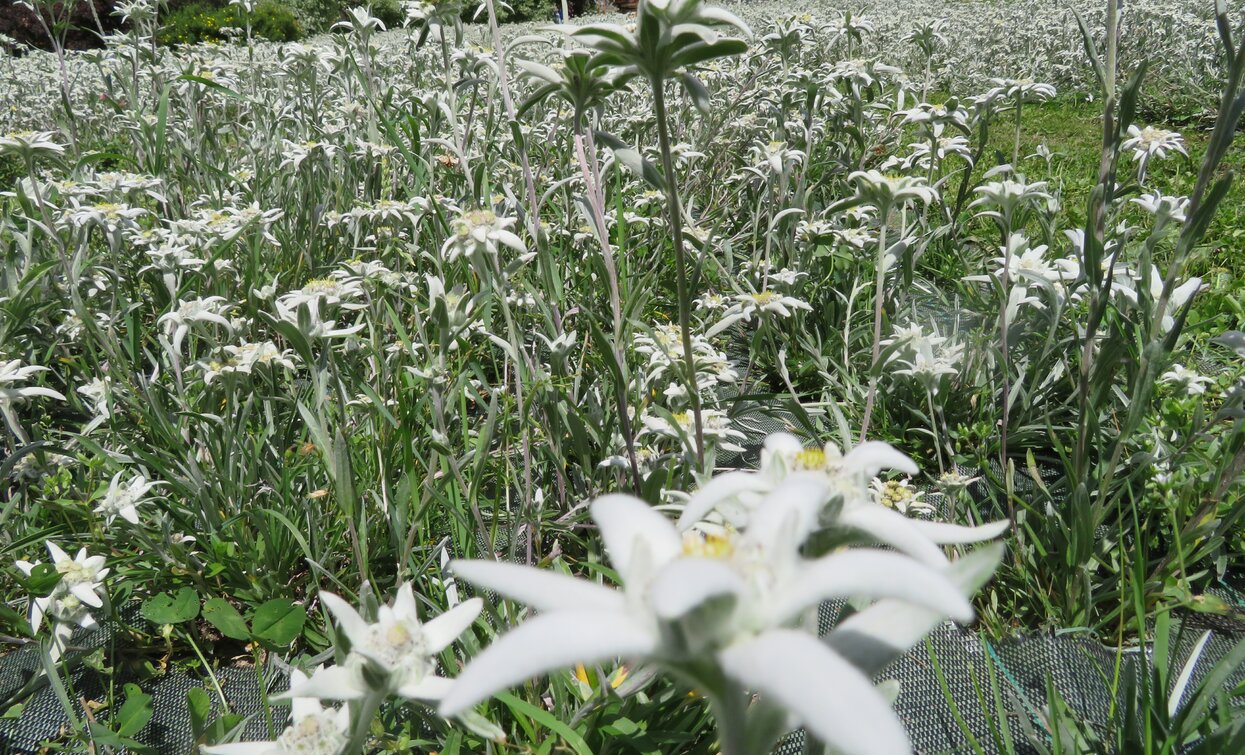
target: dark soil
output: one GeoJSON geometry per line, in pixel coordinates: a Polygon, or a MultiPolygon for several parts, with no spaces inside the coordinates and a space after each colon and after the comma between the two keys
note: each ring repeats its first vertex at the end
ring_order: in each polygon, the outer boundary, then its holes
{"type": "MultiPolygon", "coordinates": [[[[100,37],[100,26],[107,33],[112,33],[120,27],[120,19],[112,14],[116,0],[79,0],[75,2],[55,2],[49,9],[41,2],[34,3],[44,8],[42,12],[47,25],[55,32],[60,28],[64,28],[65,48],[79,50],[103,47],[100,37]]],[[[0,34],[15,40],[22,46],[50,50],[52,45],[47,32],[34,11],[19,5],[13,0],[0,0],[0,34]]],[[[0,52],[7,45],[0,44],[0,52]]]]}

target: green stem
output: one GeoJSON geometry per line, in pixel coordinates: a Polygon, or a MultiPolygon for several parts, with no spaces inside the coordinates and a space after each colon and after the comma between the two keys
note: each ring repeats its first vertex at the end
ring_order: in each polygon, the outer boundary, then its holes
{"type": "Polygon", "coordinates": [[[699,469],[704,465],[703,429],[700,398],[697,385],[690,330],[690,295],[688,290],[686,253],[684,245],[680,202],[677,187],[677,178],[674,171],[666,109],[664,83],[660,78],[651,79],[663,171],[666,181],[666,192],[670,227],[676,254],[678,311],[685,363],[685,368],[695,427],[696,462],[699,469]]]}
{"type": "Polygon", "coordinates": [[[341,753],[362,753],[370,731],[371,723],[384,700],[386,696],[384,692],[372,690],[361,702],[351,704],[351,712],[354,717],[352,721],[353,728],[351,738],[341,753]]]}
{"type": "Polygon", "coordinates": [[[715,720],[719,738],[720,755],[755,755],[748,752],[747,725],[747,697],[745,693],[728,683],[721,694],[710,696],[711,707],[715,720]]]}
{"type": "Polygon", "coordinates": [[[1023,96],[1018,94],[1016,105],[1014,140],[1014,147],[1012,164],[1013,170],[1018,172],[1019,166],[1022,124],[1023,96]]]}
{"type": "Polygon", "coordinates": [[[885,258],[890,206],[878,207],[882,220],[879,234],[875,276],[873,338],[869,386],[859,442],[864,442],[868,431],[875,400],[878,380],[877,370],[880,357],[882,320],[885,279],[885,258]]]}
{"type": "Polygon", "coordinates": [[[933,435],[934,447],[939,468],[940,474],[945,473],[945,467],[944,463],[936,412],[934,404],[932,391],[928,387],[926,391],[927,399],[927,405],[929,413],[930,428],[933,435]]]}

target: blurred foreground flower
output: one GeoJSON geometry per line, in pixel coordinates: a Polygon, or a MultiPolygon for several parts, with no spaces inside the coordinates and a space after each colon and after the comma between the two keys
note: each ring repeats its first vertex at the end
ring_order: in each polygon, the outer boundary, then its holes
{"type": "MultiPolygon", "coordinates": [[[[818,527],[822,510],[835,495],[831,476],[798,470],[767,491],[743,530],[700,521],[681,530],[641,500],[621,494],[602,497],[590,506],[609,557],[624,584],[620,590],[536,568],[493,561],[457,561],[451,566],[460,577],[541,611],[472,659],[442,703],[442,715],[457,715],[496,692],[548,670],[621,658],[651,662],[704,693],[713,706],[725,755],[767,751],[795,720],[833,748],[844,753],[903,753],[911,751],[902,725],[870,680],[880,658],[896,655],[946,617],[969,622],[974,614],[966,597],[994,571],[1002,547],[986,547],[951,564],[931,565],[902,554],[867,548],[839,551],[809,560],[800,549],[818,527]],[[840,625],[822,642],[813,635],[815,607],[824,600],[853,597],[879,601],[840,625]]],[[[688,510],[711,510],[694,498],[688,510]]]]}

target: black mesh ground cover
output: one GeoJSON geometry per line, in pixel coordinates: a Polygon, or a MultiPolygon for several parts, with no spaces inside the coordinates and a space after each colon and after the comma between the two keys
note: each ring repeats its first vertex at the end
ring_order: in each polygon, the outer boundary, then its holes
{"type": "MultiPolygon", "coordinates": [[[[893,680],[900,684],[895,710],[907,728],[917,753],[1001,753],[999,720],[1004,720],[1015,753],[1035,753],[1024,732],[1042,730],[1039,715],[1046,708],[1048,678],[1075,715],[1104,732],[1114,702],[1110,684],[1116,671],[1117,651],[1083,636],[1036,635],[993,642],[976,633],[947,623],[877,676],[878,681],[893,680]]],[[[222,711],[213,685],[179,669],[139,684],[152,698],[153,718],[135,739],[163,754],[191,753],[194,745],[185,693],[193,687],[205,689],[217,715],[222,711]]],[[[0,719],[0,755],[41,752],[41,743],[63,736],[70,724],[54,692],[44,683],[27,696],[20,717],[0,719]]],[[[1172,654],[1182,666],[1204,630],[1212,633],[1192,676],[1192,690],[1245,635],[1245,624],[1238,621],[1194,616],[1187,619],[1172,654]]],[[[245,739],[271,738],[265,718],[259,676],[254,668],[224,668],[214,672],[232,711],[249,717],[245,739]]],[[[0,699],[7,699],[37,677],[42,667],[37,646],[29,645],[0,658],[0,699]]],[[[110,683],[119,688],[129,679],[112,679],[81,664],[70,676],[72,699],[104,700],[110,683]]],[[[74,638],[79,648],[67,657],[109,647],[116,635],[110,625],[74,638]]],[[[262,674],[270,695],[285,689],[287,676],[273,663],[262,674]]],[[[803,751],[803,736],[798,731],[779,746],[775,755],[797,755],[803,751]]],[[[830,603],[822,606],[819,618],[823,632],[837,620],[842,604],[830,603]]],[[[1142,648],[1132,648],[1122,655],[1123,672],[1139,664],[1142,648]]],[[[277,732],[287,721],[287,708],[273,705],[270,712],[277,732]]],[[[1240,605],[1242,594],[1225,589],[1222,596],[1240,605]]],[[[1228,679],[1228,687],[1245,680],[1245,669],[1228,679]]],[[[75,716],[83,717],[81,703],[75,703],[75,716]]],[[[106,722],[106,710],[97,715],[106,722]]]]}
{"type": "MultiPolygon", "coordinates": [[[[118,707],[123,701],[122,690],[126,682],[136,682],[152,699],[153,717],[133,739],[163,754],[191,753],[195,746],[186,692],[195,687],[204,689],[212,703],[213,717],[223,712],[216,688],[210,681],[194,677],[179,668],[143,682],[126,673],[104,674],[81,663],[81,658],[103,647],[105,654],[116,651],[117,626],[109,621],[95,631],[78,633],[71,639],[71,649],[65,656],[72,669],[66,688],[74,708],[74,716],[83,721],[85,717],[82,701],[101,702],[107,699],[110,685],[116,691],[118,707]]],[[[42,676],[41,647],[32,643],[0,657],[0,703],[23,704],[18,717],[0,718],[0,755],[12,755],[43,752],[42,743],[59,740],[72,726],[58,696],[42,676]]],[[[244,739],[270,738],[259,676],[254,666],[214,669],[215,678],[232,712],[250,717],[244,739]]],[[[269,695],[288,688],[288,677],[276,664],[268,665],[262,675],[269,695]]],[[[270,712],[277,733],[288,721],[288,707],[272,706],[270,712]]],[[[108,721],[108,710],[93,713],[102,724],[108,721]]]]}

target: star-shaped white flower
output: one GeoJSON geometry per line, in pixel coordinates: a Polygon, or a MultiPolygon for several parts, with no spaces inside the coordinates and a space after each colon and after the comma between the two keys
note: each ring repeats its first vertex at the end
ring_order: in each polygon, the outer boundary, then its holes
{"type": "Polygon", "coordinates": [[[825,600],[849,597],[898,602],[941,616],[967,622],[973,613],[958,580],[905,555],[862,548],[805,560],[799,547],[817,525],[817,515],[831,492],[825,478],[805,473],[790,477],[759,505],[745,533],[704,528],[685,533],[639,498],[610,494],[590,506],[611,562],[624,582],[621,590],[532,567],[492,561],[456,561],[452,567],[460,577],[529,605],[541,612],[502,637],[470,662],[440,706],[442,715],[457,715],[495,692],[539,674],[578,663],[604,662],[617,657],[645,660],[688,677],[714,667],[740,689],[750,689],[786,709],[824,741],[845,753],[897,753],[910,751],[904,729],[870,679],[842,656],[800,628],[812,608],[825,600]]]}
{"type": "Polygon", "coordinates": [[[320,593],[321,600],[333,615],[350,642],[350,653],[345,664],[317,670],[309,680],[292,686],[288,695],[330,700],[358,700],[379,689],[410,699],[432,701],[441,699],[451,687],[451,680],[436,675],[436,655],[447,647],[472,624],[482,609],[482,601],[478,598],[467,600],[426,623],[419,621],[412,586],[408,583],[400,587],[392,606],[380,606],[376,623],[369,623],[348,603],[333,593],[320,593]]]}
{"type": "Polygon", "coordinates": [[[110,526],[117,516],[132,524],[139,524],[137,507],[149,491],[160,483],[149,481],[142,475],[137,475],[125,483],[121,483],[122,472],[118,472],[111,480],[108,489],[100,503],[93,511],[105,515],[105,526],[110,526]]]}

